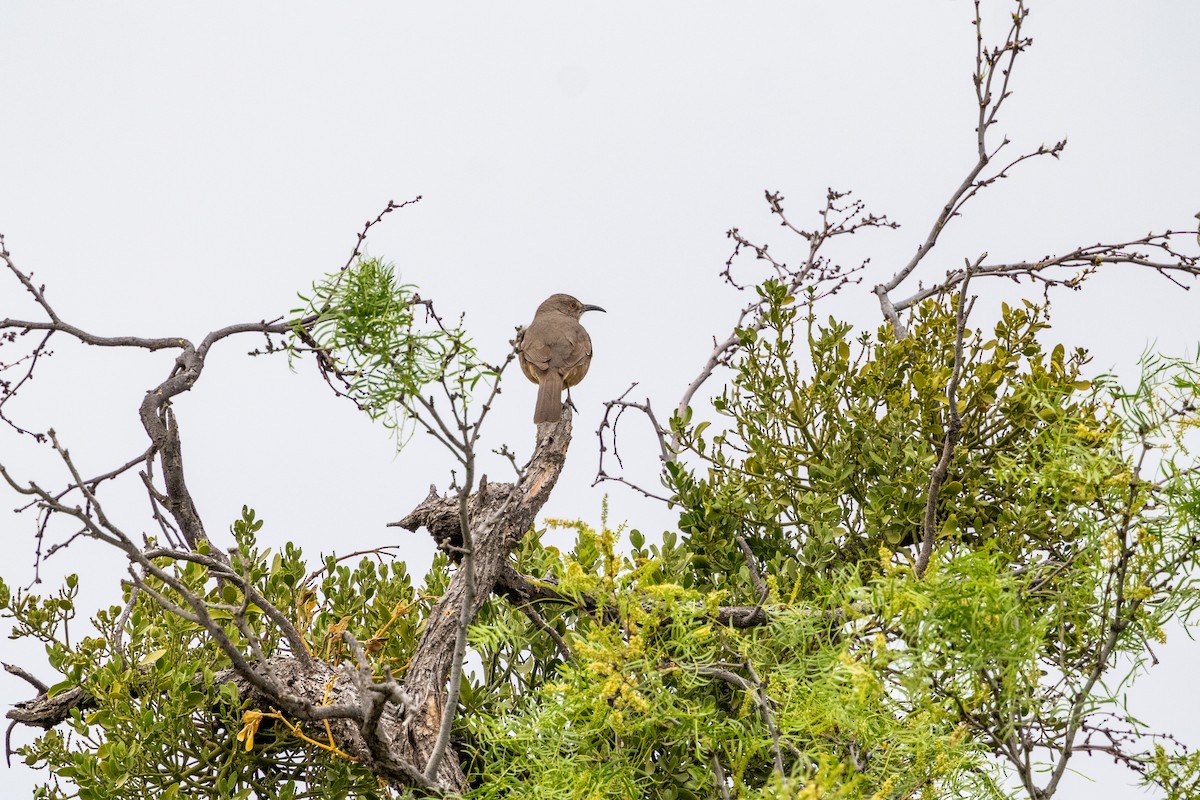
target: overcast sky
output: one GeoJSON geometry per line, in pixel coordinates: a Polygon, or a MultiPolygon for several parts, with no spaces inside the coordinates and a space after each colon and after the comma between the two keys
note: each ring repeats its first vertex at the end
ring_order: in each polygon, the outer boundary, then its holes
{"type": "MultiPolygon", "coordinates": [[[[829,310],[873,327],[880,315],[867,289],[903,264],[974,159],[971,4],[931,2],[313,4],[9,3],[0,8],[0,230],[20,267],[35,271],[62,317],[97,334],[199,337],[228,323],[275,317],[296,306],[296,294],[347,259],[358,230],[390,200],[425,199],[379,226],[367,245],[449,314],[461,313],[485,356],[498,359],[545,295],[563,290],[609,310],[586,317],[596,353],[591,375],[574,394],[580,410],[568,465],[546,513],[597,520],[607,491],[613,519],[652,532],[672,524],[671,514],[615,485],[593,488],[601,404],[639,381],[633,396],[672,408],[707,356],[712,335],[727,336],[742,298],[719,283],[733,225],[785,256],[801,252],[766,213],[763,190],[782,190],[794,221],[809,225],[829,186],[849,190],[904,227],[855,237],[845,258],[873,257],[864,285],[847,291],[829,310]]],[[[1063,159],[1034,161],[972,203],[925,266],[927,280],[980,254],[1022,259],[1167,228],[1194,230],[1200,203],[1200,4],[1183,0],[1142,3],[1035,3],[1028,25],[1036,47],[1019,60],[1002,129],[1023,149],[1070,137],[1063,159]]],[[[419,441],[398,456],[386,432],[331,396],[309,367],[244,356],[258,341],[220,344],[197,388],[177,402],[191,484],[210,532],[219,542],[243,503],[259,510],[266,545],[295,540],[313,556],[400,542],[415,572],[429,563],[429,543],[389,528],[435,484],[447,487],[449,460],[419,441]]],[[[16,411],[31,428],[55,427],[86,473],[109,469],[145,447],[135,410],[144,391],[167,375],[172,355],[91,351],[61,339],[16,411]]],[[[1108,273],[1055,302],[1056,337],[1092,350],[1096,367],[1129,375],[1146,346],[1181,355],[1197,346],[1197,295],[1133,269],[1108,273]]],[[[1177,630],[1132,697],[1131,711],[1199,746],[1193,667],[1200,649],[1177,630]]],[[[85,605],[114,602],[121,562],[84,541],[47,564],[48,587],[64,572],[80,571],[85,605]]],[[[528,455],[534,387],[512,374],[493,417],[489,447],[506,442],[528,455]]],[[[22,586],[33,577],[32,519],[11,515],[12,496],[3,503],[4,580],[22,586]]],[[[1100,787],[1077,778],[1059,795],[1069,799],[1127,797],[1126,776],[1081,758],[1076,767],[1104,777],[1100,787]]],[[[51,460],[1,431],[0,451],[48,485],[63,482],[51,460]]],[[[631,421],[624,443],[632,476],[653,484],[656,465],[644,431],[631,421]]],[[[130,530],[148,529],[144,497],[131,487],[110,501],[130,530]]],[[[36,314],[11,279],[0,279],[0,317],[36,314]]],[[[4,641],[3,656],[48,677],[37,650],[4,641]]],[[[9,796],[20,796],[37,776],[18,765],[2,777],[9,796]]],[[[0,700],[5,706],[30,694],[23,683],[0,675],[0,700]]],[[[977,284],[982,315],[1000,290],[977,284]]]]}

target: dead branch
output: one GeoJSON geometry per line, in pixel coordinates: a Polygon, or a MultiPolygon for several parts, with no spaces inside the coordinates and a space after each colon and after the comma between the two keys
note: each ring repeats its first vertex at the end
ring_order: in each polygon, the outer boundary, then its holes
{"type": "Polygon", "coordinates": [[[1010,142],[1005,138],[998,147],[990,150],[988,133],[997,120],[998,113],[1011,93],[1008,87],[1017,56],[1032,44],[1032,40],[1022,35],[1022,26],[1029,13],[1020,0],[1012,16],[1012,23],[1003,45],[991,48],[984,46],[980,1],[975,1],[976,52],[973,79],[977,103],[976,136],[977,160],[944,205],[911,259],[886,282],[876,286],[874,292],[880,301],[884,316],[892,323],[898,338],[906,336],[908,332],[896,313],[901,307],[892,305],[888,296],[911,275],[934,248],[949,222],[960,213],[963,206],[982,189],[1007,176],[1008,170],[1032,156],[1046,155],[1057,157],[1066,144],[1065,139],[1050,148],[1040,147],[1034,152],[1018,157],[989,177],[981,177],[993,158],[1010,142]]]}
{"type": "MultiPolygon", "coordinates": [[[[412,711],[409,723],[412,734],[401,747],[401,754],[416,764],[431,764],[446,712],[448,696],[446,684],[455,668],[462,669],[456,645],[462,620],[472,621],[497,585],[506,565],[506,559],[530,527],[553,488],[564,464],[572,427],[571,413],[565,412],[560,423],[539,425],[534,455],[523,470],[523,479],[517,484],[487,484],[485,497],[478,504],[467,503],[472,542],[473,570],[468,574],[465,559],[441,598],[431,611],[426,629],[406,671],[404,686],[412,700],[412,711]]],[[[398,525],[408,530],[447,531],[460,524],[461,503],[458,495],[438,496],[433,492],[398,525]]],[[[466,782],[456,755],[445,749],[445,757],[438,760],[432,782],[449,790],[460,791],[466,782]]]]}

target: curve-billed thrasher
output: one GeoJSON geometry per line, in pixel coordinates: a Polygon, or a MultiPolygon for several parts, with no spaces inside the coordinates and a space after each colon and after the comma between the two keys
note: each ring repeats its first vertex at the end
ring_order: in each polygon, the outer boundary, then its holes
{"type": "Polygon", "coordinates": [[[591,338],[578,320],[585,311],[604,309],[594,305],[586,305],[570,295],[554,294],[539,305],[532,322],[525,330],[518,354],[520,364],[525,375],[539,387],[534,416],[534,423],[559,422],[562,411],[562,391],[579,383],[588,371],[592,356],[591,338]]]}

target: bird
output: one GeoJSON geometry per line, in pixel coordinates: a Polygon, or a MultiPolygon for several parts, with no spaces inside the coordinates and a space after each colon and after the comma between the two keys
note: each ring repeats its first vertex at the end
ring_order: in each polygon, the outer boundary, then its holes
{"type": "Polygon", "coordinates": [[[606,311],[600,306],[585,304],[571,295],[559,293],[552,295],[540,304],[530,325],[524,330],[518,350],[518,357],[523,373],[539,386],[533,421],[538,424],[559,422],[562,414],[562,391],[578,384],[588,372],[592,357],[592,346],[590,337],[579,321],[582,314],[588,311],[606,311]]]}

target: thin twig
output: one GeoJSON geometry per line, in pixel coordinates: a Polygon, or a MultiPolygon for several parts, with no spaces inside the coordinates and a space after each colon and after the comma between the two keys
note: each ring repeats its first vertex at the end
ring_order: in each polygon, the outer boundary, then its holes
{"type": "Polygon", "coordinates": [[[563,660],[569,663],[574,663],[574,658],[567,644],[563,638],[541,615],[531,603],[524,603],[517,606],[520,611],[525,614],[536,627],[551,638],[563,660]]]}
{"type": "Polygon", "coordinates": [[[773,746],[774,768],[781,775],[785,774],[780,743],[780,735],[771,709],[770,700],[752,665],[748,661],[743,666],[751,674],[751,681],[725,668],[714,666],[697,666],[697,673],[703,676],[715,678],[731,684],[745,691],[754,691],[765,723],[772,737],[773,746]]]}

